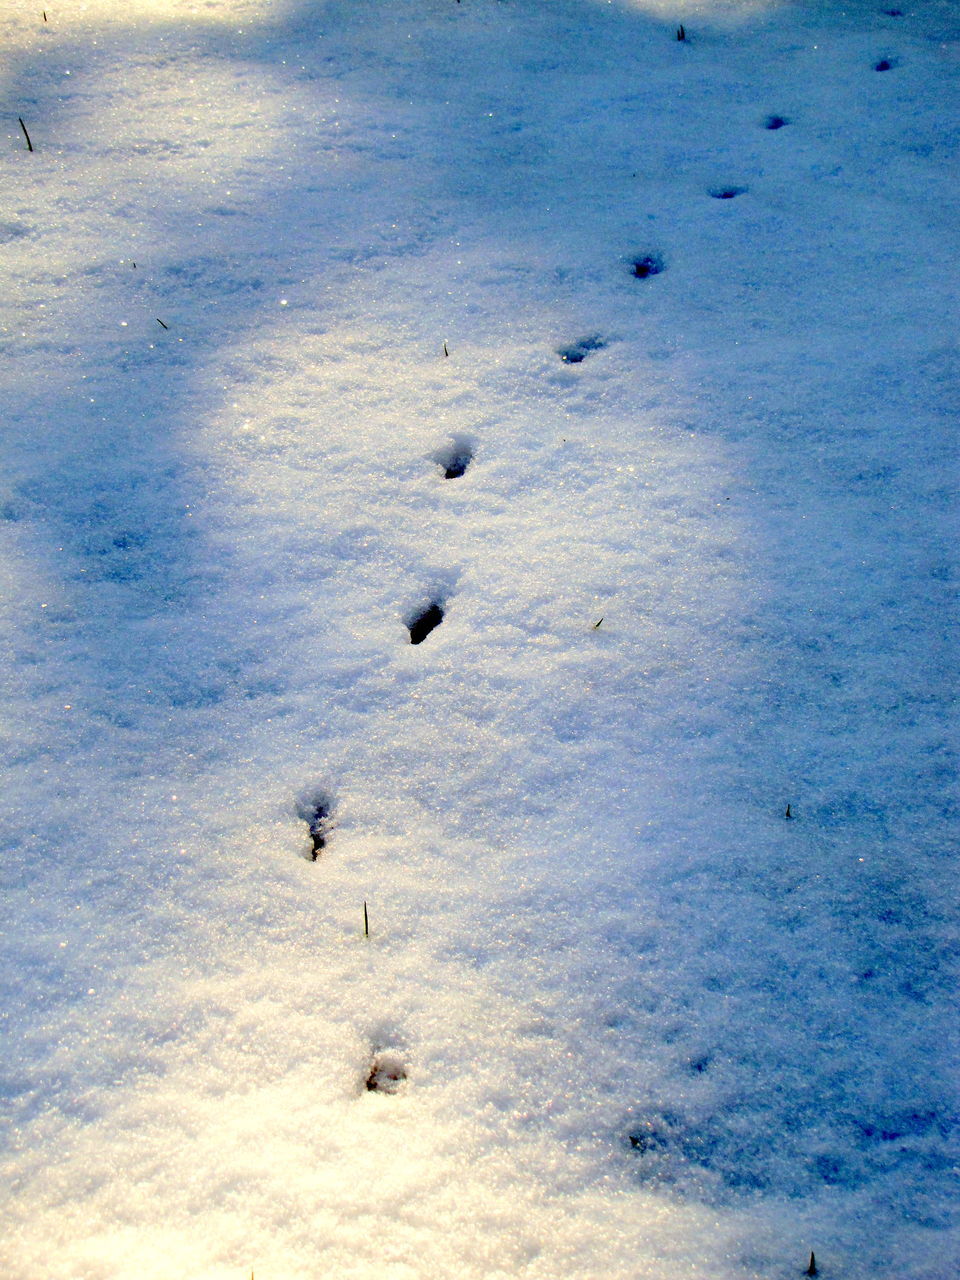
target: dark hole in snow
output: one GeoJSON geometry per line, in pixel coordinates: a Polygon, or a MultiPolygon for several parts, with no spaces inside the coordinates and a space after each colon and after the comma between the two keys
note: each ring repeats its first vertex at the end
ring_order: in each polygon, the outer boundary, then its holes
{"type": "Polygon", "coordinates": [[[891,60],[884,58],[876,62],[874,69],[879,72],[887,71],[893,68],[894,64],[891,60]]]}
{"type": "Polygon", "coordinates": [[[557,349],[557,353],[564,363],[580,363],[591,352],[603,349],[606,345],[605,341],[597,335],[582,338],[573,343],[557,349]]]}
{"type": "Polygon", "coordinates": [[[650,1123],[646,1123],[632,1130],[628,1135],[628,1140],[630,1147],[641,1155],[664,1149],[667,1145],[666,1135],[650,1123]]]}
{"type": "Polygon", "coordinates": [[[420,644],[442,622],[444,615],[443,610],[439,604],[435,602],[429,605],[425,610],[412,619],[409,625],[411,644],[420,644]]]}
{"type": "Polygon", "coordinates": [[[374,1057],[365,1084],[366,1091],[394,1094],[399,1091],[407,1078],[406,1069],[397,1054],[390,1052],[381,1052],[374,1057]]]}
{"type": "Polygon", "coordinates": [[[778,115],[770,115],[765,122],[765,128],[769,130],[779,130],[790,122],[785,118],[778,115]]]}
{"type": "Polygon", "coordinates": [[[813,1167],[816,1173],[825,1184],[831,1186],[839,1185],[848,1180],[846,1165],[841,1159],[827,1154],[822,1154],[817,1156],[813,1162],[813,1167]]]}
{"type": "Polygon", "coordinates": [[[914,1111],[886,1118],[885,1122],[861,1122],[860,1128],[864,1138],[885,1143],[925,1136],[933,1130],[940,1130],[938,1113],[934,1111],[918,1112],[914,1111]]]}
{"type": "Polygon", "coordinates": [[[307,823],[311,846],[309,856],[312,861],[317,861],[320,853],[324,849],[332,826],[331,817],[333,806],[332,800],[325,795],[316,795],[298,802],[297,813],[300,818],[307,823]]]}
{"type": "Polygon", "coordinates": [[[0,244],[28,235],[30,230],[26,225],[17,223],[0,223],[0,244]]]}
{"type": "Polygon", "coordinates": [[[456,437],[445,447],[437,451],[433,456],[433,460],[442,468],[445,479],[452,479],[462,477],[473,460],[474,452],[471,442],[463,437],[456,437]]]}
{"type": "Polygon", "coordinates": [[[893,8],[882,11],[886,16],[895,17],[903,17],[903,11],[899,9],[893,8]]]}
{"type": "Polygon", "coordinates": [[[663,260],[659,255],[649,254],[634,259],[631,265],[632,274],[637,278],[644,279],[659,274],[665,269],[663,260]]]}
{"type": "Polygon", "coordinates": [[[120,550],[125,550],[144,545],[144,538],[135,534],[127,533],[121,533],[113,538],[113,546],[120,550]]]}
{"type": "Polygon", "coordinates": [[[727,200],[732,199],[746,192],[748,188],[740,186],[725,186],[711,189],[709,193],[713,198],[721,200],[727,200]]]}

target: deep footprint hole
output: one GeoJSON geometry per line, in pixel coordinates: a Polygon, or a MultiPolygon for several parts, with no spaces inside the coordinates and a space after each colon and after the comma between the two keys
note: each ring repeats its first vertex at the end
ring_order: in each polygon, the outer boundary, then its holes
{"type": "Polygon", "coordinates": [[[588,335],[566,346],[557,349],[557,353],[562,361],[566,363],[581,363],[589,353],[603,349],[607,345],[605,340],[598,335],[588,335]]]}
{"type": "Polygon", "coordinates": [[[462,477],[474,459],[474,443],[466,436],[455,436],[445,445],[436,451],[432,456],[433,461],[442,469],[444,478],[449,480],[462,477]]]}
{"type": "Polygon", "coordinates": [[[881,58],[874,66],[875,71],[880,72],[892,70],[896,65],[895,60],[885,58],[881,58]]]}
{"type": "Polygon", "coordinates": [[[398,1054],[389,1050],[375,1052],[365,1082],[366,1091],[390,1094],[397,1094],[407,1081],[407,1073],[402,1060],[398,1054]]]}
{"type": "Polygon", "coordinates": [[[746,193],[747,188],[743,186],[723,186],[710,189],[709,193],[711,197],[720,200],[729,200],[746,193]]]}
{"type": "Polygon", "coordinates": [[[627,1135],[628,1146],[640,1155],[645,1155],[665,1151],[669,1145],[669,1136],[663,1129],[652,1122],[646,1122],[634,1127],[627,1135]]]}
{"type": "Polygon", "coordinates": [[[408,623],[411,644],[416,645],[422,643],[431,632],[443,621],[444,611],[440,602],[434,601],[410,619],[408,623]]]}
{"type": "Polygon", "coordinates": [[[789,120],[779,115],[769,115],[766,120],[764,127],[768,130],[776,131],[782,128],[789,124],[789,120]]]}
{"type": "Polygon", "coordinates": [[[332,797],[327,792],[314,792],[302,798],[297,802],[297,814],[300,819],[307,823],[310,847],[306,856],[312,861],[316,862],[320,854],[326,846],[333,824],[332,819],[334,804],[332,797]]]}
{"type": "Polygon", "coordinates": [[[645,254],[632,260],[631,267],[631,274],[638,279],[645,279],[662,273],[665,269],[665,264],[660,254],[645,254]]]}

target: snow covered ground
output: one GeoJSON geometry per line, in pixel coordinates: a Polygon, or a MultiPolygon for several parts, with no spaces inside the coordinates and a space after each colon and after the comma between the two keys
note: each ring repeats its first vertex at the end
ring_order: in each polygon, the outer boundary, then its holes
{"type": "Polygon", "coordinates": [[[776,0],[83,0],[43,9],[7,0],[2,23],[0,573],[2,577],[2,1275],[12,1280],[420,1278],[650,1280],[800,1276],[813,1249],[828,1280],[946,1280],[960,1269],[955,738],[957,470],[956,196],[960,12],[947,0],[780,3],[776,0]],[[419,645],[408,627],[433,603],[444,619],[419,645]]]}

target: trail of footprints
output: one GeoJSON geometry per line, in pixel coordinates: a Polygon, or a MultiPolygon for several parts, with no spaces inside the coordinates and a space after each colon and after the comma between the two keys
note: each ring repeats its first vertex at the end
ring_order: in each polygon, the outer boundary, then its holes
{"type": "MultiPolygon", "coordinates": [[[[363,1091],[395,1095],[405,1090],[408,1078],[403,1055],[396,1048],[374,1043],[362,1075],[363,1091]]],[[[304,856],[315,863],[326,848],[334,823],[335,800],[327,791],[317,790],[297,801],[296,814],[306,824],[309,840],[304,856]]],[[[431,456],[446,481],[463,478],[474,459],[475,449],[473,441],[465,436],[454,436],[431,456]]],[[[442,623],[445,611],[443,598],[432,599],[408,616],[406,623],[412,645],[420,645],[442,623]]],[[[564,364],[579,364],[608,346],[608,340],[598,332],[586,335],[557,348],[556,353],[564,364]]],[[[668,1145],[663,1133],[654,1121],[645,1121],[627,1134],[628,1147],[640,1157],[659,1150],[668,1145]]],[[[668,266],[661,252],[650,249],[628,260],[630,275],[637,280],[645,281],[663,273],[668,266]]],[[[707,194],[715,200],[728,201],[747,194],[749,188],[744,185],[729,184],[709,188],[707,194]]],[[[778,131],[792,123],[788,117],[774,113],[764,119],[762,127],[770,132],[778,131]]],[[[891,71],[900,64],[897,58],[884,56],[872,64],[875,72],[891,71]]],[[[886,17],[901,18],[903,10],[890,8],[881,11],[886,17]]],[[[698,1073],[707,1070],[708,1059],[691,1064],[698,1073]]],[[[366,933],[366,907],[364,903],[364,917],[366,933]]],[[[444,343],[444,356],[450,355],[444,343]]]]}
{"type": "MultiPolygon", "coordinates": [[[[326,845],[334,824],[333,817],[335,802],[331,794],[324,790],[315,790],[299,797],[295,807],[298,818],[307,825],[308,839],[304,855],[310,862],[317,862],[326,845]]],[[[404,1090],[407,1079],[407,1072],[403,1057],[397,1048],[373,1042],[363,1074],[361,1091],[393,1095],[404,1090]]]]}
{"type": "MultiPolygon", "coordinates": [[[[305,855],[310,862],[317,862],[327,845],[334,823],[335,800],[326,790],[315,790],[299,798],[295,805],[297,817],[306,824],[308,836],[305,855]]],[[[362,1091],[393,1095],[404,1091],[407,1081],[407,1071],[402,1054],[395,1048],[374,1044],[363,1076],[362,1091]]],[[[474,445],[467,437],[455,436],[433,455],[433,460],[440,468],[445,480],[459,479],[465,474],[474,457],[474,445]]],[[[444,619],[443,599],[433,599],[408,617],[407,622],[411,645],[420,645],[444,619]]],[[[366,903],[364,905],[365,934],[367,930],[366,903]]]]}

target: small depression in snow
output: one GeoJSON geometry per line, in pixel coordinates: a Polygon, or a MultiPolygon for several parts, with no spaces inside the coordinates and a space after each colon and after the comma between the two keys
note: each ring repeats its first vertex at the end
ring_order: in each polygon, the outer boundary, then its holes
{"type": "Polygon", "coordinates": [[[625,1134],[625,1144],[638,1160],[637,1171],[644,1180],[690,1189],[711,1199],[728,1191],[768,1192],[775,1186],[780,1193],[801,1194],[825,1185],[855,1189],[895,1170],[906,1179],[921,1161],[926,1168],[945,1172],[952,1166],[948,1148],[956,1132],[956,1120],[934,1106],[890,1105],[877,1111],[866,1107],[861,1113],[855,1105],[831,1149],[818,1149],[819,1115],[800,1101],[780,1099],[776,1111],[759,1113],[754,1120],[764,1119],[751,1133],[743,1128],[734,1113],[722,1111],[696,1118],[669,1111],[634,1121],[625,1134]],[[783,1142],[778,1150],[771,1148],[762,1131],[772,1123],[782,1123],[783,1142]],[[779,1110],[787,1100],[787,1111],[779,1110]]]}
{"type": "Polygon", "coordinates": [[[366,1091],[388,1094],[396,1094],[402,1089],[407,1079],[407,1073],[402,1060],[398,1054],[388,1049],[375,1053],[365,1080],[366,1091]]]}
{"type": "Polygon", "coordinates": [[[440,625],[444,617],[444,610],[439,602],[434,601],[411,618],[408,623],[411,644],[416,645],[422,643],[433,630],[440,625]]]}
{"type": "Polygon", "coordinates": [[[789,124],[789,120],[779,115],[769,115],[766,120],[764,127],[768,130],[774,131],[782,128],[789,124]]]}
{"type": "Polygon", "coordinates": [[[627,1135],[630,1148],[642,1155],[652,1152],[666,1149],[668,1145],[667,1135],[653,1123],[647,1121],[641,1125],[636,1126],[627,1135]]]}
{"type": "Polygon", "coordinates": [[[315,792],[298,800],[296,808],[297,816],[307,824],[310,841],[310,846],[306,855],[310,860],[315,862],[326,845],[332,825],[333,800],[326,792],[315,792]]]}
{"type": "Polygon", "coordinates": [[[563,362],[572,364],[582,362],[588,354],[603,349],[606,345],[605,340],[598,335],[590,335],[557,349],[557,353],[563,362]]]}
{"type": "Polygon", "coordinates": [[[474,454],[474,447],[472,441],[465,437],[453,437],[450,442],[438,450],[432,455],[432,459],[443,471],[444,478],[449,480],[462,477],[473,460],[474,454]]]}
{"type": "Polygon", "coordinates": [[[737,186],[731,185],[711,188],[709,192],[710,196],[719,200],[729,200],[746,193],[747,188],[743,186],[737,186]]]}
{"type": "Polygon", "coordinates": [[[654,276],[663,272],[665,268],[665,262],[659,254],[652,253],[639,256],[631,261],[631,274],[638,279],[644,279],[654,276]]]}
{"type": "Polygon", "coordinates": [[[20,238],[30,235],[30,228],[24,224],[15,222],[4,223],[0,222],[0,244],[7,243],[20,238]]]}

